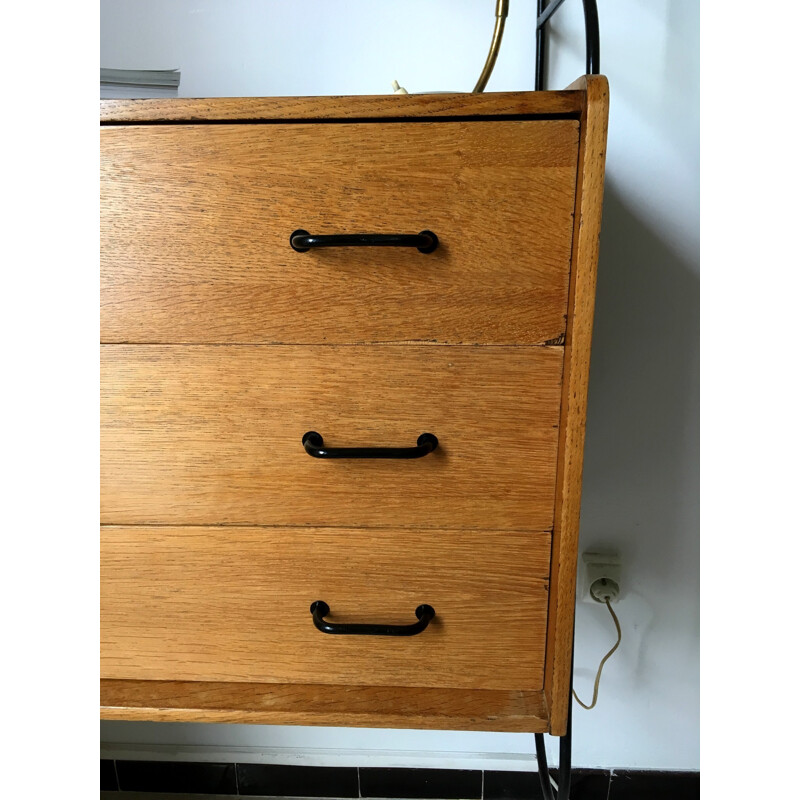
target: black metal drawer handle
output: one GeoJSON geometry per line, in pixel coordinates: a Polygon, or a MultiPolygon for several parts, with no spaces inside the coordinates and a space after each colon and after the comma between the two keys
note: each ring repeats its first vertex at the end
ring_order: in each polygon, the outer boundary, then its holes
{"type": "Polygon", "coordinates": [[[400,247],[416,247],[421,253],[431,253],[438,247],[438,237],[431,231],[425,230],[417,234],[355,234],[313,235],[302,229],[297,229],[290,235],[290,245],[296,252],[306,252],[312,248],[329,247],[383,247],[387,246],[400,247]]]}
{"type": "Polygon", "coordinates": [[[436,436],[430,433],[423,433],[417,438],[417,447],[360,447],[326,448],[321,435],[315,431],[309,431],[304,434],[302,438],[303,447],[310,456],[317,458],[376,458],[399,459],[413,459],[422,457],[434,451],[438,445],[438,440],[436,436]]]}
{"type": "Polygon", "coordinates": [[[328,634],[403,636],[410,636],[418,634],[425,630],[435,615],[435,611],[432,606],[425,604],[419,605],[415,611],[418,622],[407,625],[333,623],[325,621],[324,617],[330,614],[330,607],[324,601],[318,600],[311,604],[310,610],[315,627],[322,632],[328,634]]]}

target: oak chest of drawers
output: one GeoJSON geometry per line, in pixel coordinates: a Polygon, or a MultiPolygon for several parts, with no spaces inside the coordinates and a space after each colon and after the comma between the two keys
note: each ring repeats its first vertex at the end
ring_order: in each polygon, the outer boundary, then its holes
{"type": "Polygon", "coordinates": [[[101,704],[104,718],[450,728],[563,733],[568,707],[583,439],[607,118],[607,81],[593,75],[563,92],[246,100],[105,101],[101,108],[101,704]]]}

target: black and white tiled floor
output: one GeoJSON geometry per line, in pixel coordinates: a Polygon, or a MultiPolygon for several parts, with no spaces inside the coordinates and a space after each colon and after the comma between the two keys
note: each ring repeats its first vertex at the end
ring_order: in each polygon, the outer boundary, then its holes
{"type": "MultiPolygon", "coordinates": [[[[232,797],[327,798],[400,798],[407,800],[542,800],[538,774],[530,772],[498,772],[474,770],[450,770],[337,767],[316,767],[226,763],[101,760],[101,799],[107,800],[192,800],[232,797]]],[[[700,773],[633,770],[600,770],[574,769],[569,800],[695,800],[700,797],[700,773]]]]}

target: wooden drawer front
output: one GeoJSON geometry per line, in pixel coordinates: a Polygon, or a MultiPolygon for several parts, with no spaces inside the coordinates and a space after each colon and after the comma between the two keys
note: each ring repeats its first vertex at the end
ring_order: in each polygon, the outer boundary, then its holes
{"type": "Polygon", "coordinates": [[[224,528],[103,528],[101,534],[101,674],[105,678],[473,688],[490,689],[536,689],[542,687],[550,540],[550,533],[451,531],[224,528]],[[315,599],[329,603],[331,622],[407,624],[415,622],[414,609],[423,602],[433,606],[437,615],[424,632],[407,637],[327,635],[314,628],[309,609],[315,599]]]}
{"type": "Polygon", "coordinates": [[[229,342],[340,343],[422,341],[507,344],[556,342],[564,335],[576,180],[579,123],[572,120],[313,124],[177,125],[103,128],[101,135],[101,334],[104,342],[229,342]],[[427,256],[412,248],[334,248],[297,254],[289,245],[290,234],[300,228],[315,234],[436,232],[442,244],[427,256]]]}
{"type": "Polygon", "coordinates": [[[101,347],[101,519],[108,524],[160,523],[423,527],[549,530],[553,523],[562,348],[445,347],[431,346],[142,346],[108,345],[101,347]],[[310,457],[300,443],[304,432],[319,431],[328,447],[414,446],[420,433],[431,432],[439,438],[438,450],[418,460],[362,459],[323,460],[310,457]]]}

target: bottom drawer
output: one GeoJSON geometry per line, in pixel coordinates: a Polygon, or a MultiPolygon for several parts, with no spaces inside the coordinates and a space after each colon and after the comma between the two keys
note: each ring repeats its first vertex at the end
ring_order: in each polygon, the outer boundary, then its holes
{"type": "Polygon", "coordinates": [[[542,689],[551,534],[543,532],[434,531],[339,529],[278,529],[223,527],[102,527],[101,532],[101,676],[107,679],[327,684],[516,690],[542,689]],[[332,635],[321,632],[314,626],[309,606],[317,599],[329,604],[331,623],[383,623],[402,626],[414,623],[416,606],[429,603],[436,615],[424,631],[412,636],[332,635]]]}

